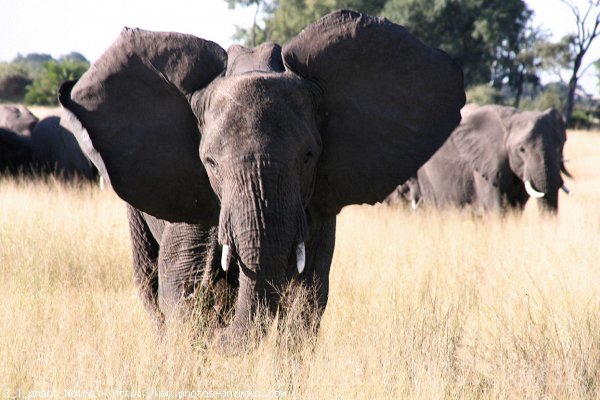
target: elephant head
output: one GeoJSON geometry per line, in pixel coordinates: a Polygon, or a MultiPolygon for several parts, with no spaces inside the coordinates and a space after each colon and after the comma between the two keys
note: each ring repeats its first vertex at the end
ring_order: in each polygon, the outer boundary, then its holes
{"type": "Polygon", "coordinates": [[[22,105],[4,105],[0,107],[0,127],[10,130],[24,136],[30,136],[34,127],[38,122],[38,118],[28,109],[22,105]]]}
{"type": "Polygon", "coordinates": [[[456,146],[464,159],[470,160],[476,172],[495,186],[506,192],[508,197],[523,204],[530,197],[539,199],[543,210],[555,212],[558,208],[558,193],[561,188],[569,193],[562,179],[561,172],[570,177],[563,164],[563,149],[566,139],[566,129],[562,114],[552,107],[543,112],[533,111],[521,111],[514,108],[494,105],[478,107],[472,104],[463,109],[463,120],[451,137],[456,146]]]}
{"type": "Polygon", "coordinates": [[[464,103],[463,74],[445,53],[425,46],[403,28],[386,20],[342,10],[326,16],[306,29],[283,48],[270,43],[252,50],[233,45],[227,53],[214,43],[188,35],[124,29],[119,38],[77,83],[66,83],[61,89],[60,100],[70,124],[82,147],[121,198],[137,208],[160,219],[217,226],[224,270],[234,263],[239,269],[239,291],[232,329],[243,329],[258,301],[275,302],[280,286],[302,272],[309,257],[304,243],[317,222],[333,218],[344,205],[382,201],[395,186],[410,177],[444,141],[460,120],[460,109],[464,103]]]}

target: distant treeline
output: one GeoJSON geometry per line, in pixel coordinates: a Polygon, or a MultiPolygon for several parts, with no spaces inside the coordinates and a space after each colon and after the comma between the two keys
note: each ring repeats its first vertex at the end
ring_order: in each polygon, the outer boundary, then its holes
{"type": "MultiPolygon", "coordinates": [[[[579,9],[566,0],[547,0],[551,2],[563,3],[565,23],[570,23],[574,32],[553,43],[547,30],[533,24],[533,12],[524,0],[271,0],[224,0],[232,7],[256,7],[255,19],[249,27],[239,27],[234,39],[252,47],[266,41],[284,44],[308,25],[332,10],[346,8],[384,17],[403,26],[429,45],[447,51],[464,70],[468,101],[477,103],[509,105],[524,109],[542,110],[552,107],[562,110],[570,126],[585,128],[600,124],[600,104],[579,86],[578,80],[592,64],[584,65],[583,58],[592,41],[600,34],[600,0],[591,1],[587,7],[579,9]],[[541,84],[541,74],[556,76],[555,83],[541,84]]],[[[79,78],[89,66],[89,62],[79,53],[74,52],[56,59],[46,54],[30,54],[18,57],[10,63],[0,63],[0,102],[23,102],[28,104],[55,105],[57,88],[63,80],[79,78]]],[[[600,60],[595,63],[596,71],[600,72],[600,60]]]]}
{"type": "Polygon", "coordinates": [[[90,63],[84,56],[77,52],[73,52],[55,59],[47,54],[32,53],[24,56],[19,54],[13,61],[0,63],[0,102],[6,102],[23,103],[31,105],[57,105],[57,89],[64,80],[78,79],[89,67],[90,63]]]}

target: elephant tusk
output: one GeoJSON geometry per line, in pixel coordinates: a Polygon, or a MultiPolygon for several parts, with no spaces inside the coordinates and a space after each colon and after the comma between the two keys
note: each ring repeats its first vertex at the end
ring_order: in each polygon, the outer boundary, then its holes
{"type": "Polygon", "coordinates": [[[572,196],[573,194],[569,188],[564,184],[561,187],[561,188],[568,196],[572,196]]]}
{"type": "Polygon", "coordinates": [[[528,180],[526,181],[525,182],[525,188],[528,195],[534,198],[540,198],[544,197],[545,194],[534,189],[530,181],[528,180]]]}
{"type": "Polygon", "coordinates": [[[222,249],[221,266],[224,271],[228,271],[231,258],[230,249],[228,245],[223,245],[222,249]]]}
{"type": "Polygon", "coordinates": [[[300,275],[303,271],[305,267],[306,256],[305,251],[305,246],[304,241],[297,245],[296,252],[297,270],[300,275]]]}
{"type": "Polygon", "coordinates": [[[414,200],[416,199],[411,200],[411,208],[412,210],[416,210],[419,206],[421,204],[422,198],[417,201],[418,200],[414,200]]]}

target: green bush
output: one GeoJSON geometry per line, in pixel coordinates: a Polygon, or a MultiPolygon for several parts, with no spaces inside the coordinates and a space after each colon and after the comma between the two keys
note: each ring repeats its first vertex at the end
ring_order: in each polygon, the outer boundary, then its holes
{"type": "Polygon", "coordinates": [[[33,82],[27,76],[20,74],[16,73],[12,74],[3,76],[0,75],[0,101],[17,102],[22,102],[28,86],[33,82]]]}
{"type": "Polygon", "coordinates": [[[504,99],[502,93],[497,89],[487,84],[477,85],[470,88],[466,91],[467,101],[469,103],[475,103],[479,105],[496,104],[504,104],[504,99]]]}
{"type": "Polygon", "coordinates": [[[25,103],[30,105],[34,104],[39,105],[57,105],[57,93],[60,86],[64,81],[78,79],[89,67],[88,61],[75,60],[67,58],[60,61],[51,60],[44,63],[42,72],[39,77],[35,79],[28,89],[24,99],[25,103]]]}
{"type": "Polygon", "coordinates": [[[545,110],[551,107],[553,107],[559,110],[564,110],[566,97],[560,90],[553,86],[549,85],[545,90],[538,94],[535,98],[531,99],[523,99],[520,106],[524,109],[533,110],[545,110]]]}

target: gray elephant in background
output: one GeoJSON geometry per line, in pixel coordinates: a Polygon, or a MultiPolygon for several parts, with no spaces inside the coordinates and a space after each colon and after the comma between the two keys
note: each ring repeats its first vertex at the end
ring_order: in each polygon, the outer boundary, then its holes
{"type": "Polygon", "coordinates": [[[561,173],[571,177],[564,166],[563,149],[566,139],[566,127],[561,113],[553,108],[543,111],[523,111],[510,107],[494,105],[479,106],[471,104],[462,109],[462,121],[446,142],[425,165],[420,168],[417,174],[398,188],[388,201],[401,194],[415,205],[419,203],[439,207],[453,206],[470,208],[478,213],[511,209],[522,210],[530,197],[538,199],[542,211],[556,212],[558,208],[558,192],[562,188],[566,193],[570,193],[563,180],[561,173]]]}
{"type": "Polygon", "coordinates": [[[38,177],[52,175],[65,179],[71,179],[76,177],[94,181],[98,176],[97,170],[81,150],[77,141],[71,132],[62,126],[58,116],[50,116],[40,120],[23,105],[15,105],[13,106],[0,106],[0,174],[19,175],[38,177]]]}
{"type": "Polygon", "coordinates": [[[136,281],[142,299],[157,321],[170,321],[202,286],[205,277],[222,268],[221,276],[238,288],[233,318],[222,338],[243,336],[260,303],[273,310],[278,307],[283,287],[294,280],[316,294],[317,314],[321,315],[328,300],[329,272],[334,247],[336,214],[346,205],[378,202],[415,172],[438,149],[458,123],[465,99],[462,72],[444,52],[427,47],[403,28],[388,21],[348,11],[338,11],[307,27],[283,47],[269,43],[253,49],[233,45],[227,52],[213,42],[178,33],[161,33],[125,28],[116,41],[78,82],[64,84],[58,97],[81,146],[121,198],[128,202],[136,281]]]}
{"type": "Polygon", "coordinates": [[[38,122],[33,129],[31,136],[31,155],[32,167],[36,174],[46,175],[49,174],[57,176],[63,179],[72,179],[77,177],[89,180],[95,180],[98,176],[97,170],[88,158],[83,153],[74,135],[68,130],[61,125],[60,117],[56,116],[49,116],[38,122]]]}
{"type": "Polygon", "coordinates": [[[23,105],[0,105],[0,174],[16,175],[31,172],[31,163],[32,159],[31,148],[31,134],[35,125],[39,119],[33,114],[23,105]]]}
{"type": "Polygon", "coordinates": [[[0,127],[23,136],[31,136],[33,129],[39,120],[28,108],[23,105],[0,105],[0,127]]]}
{"type": "Polygon", "coordinates": [[[31,138],[28,136],[24,136],[10,130],[0,127],[0,175],[5,174],[15,176],[21,174],[27,174],[31,172],[32,155],[31,148],[31,138]]]}

